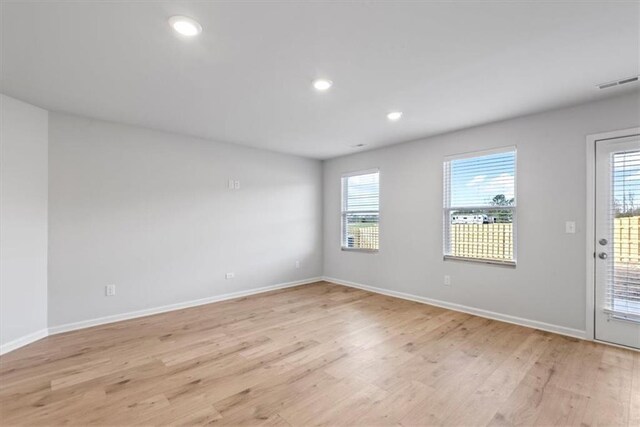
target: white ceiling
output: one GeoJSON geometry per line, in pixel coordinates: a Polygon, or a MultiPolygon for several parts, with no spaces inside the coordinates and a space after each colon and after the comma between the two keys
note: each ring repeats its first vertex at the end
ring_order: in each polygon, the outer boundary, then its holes
{"type": "Polygon", "coordinates": [[[142,1],[120,2],[8,2],[3,0],[1,12],[1,92],[44,108],[312,157],[328,158],[360,150],[351,146],[364,143],[367,149],[542,110],[587,101],[638,88],[638,83],[607,90],[595,89],[597,83],[640,74],[640,2],[414,2],[297,2],[279,1],[177,2],[142,1]],[[198,19],[204,29],[201,35],[188,41],[175,36],[166,20],[177,13],[198,19]],[[313,91],[311,81],[317,77],[329,77],[335,84],[326,94],[313,91]],[[385,116],[392,109],[405,112],[400,122],[389,122],[385,116]]]}

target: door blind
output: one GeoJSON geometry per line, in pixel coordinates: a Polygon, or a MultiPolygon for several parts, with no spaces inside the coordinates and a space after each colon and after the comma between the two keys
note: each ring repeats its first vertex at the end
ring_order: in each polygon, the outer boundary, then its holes
{"type": "Polygon", "coordinates": [[[611,156],[611,195],[610,214],[608,223],[611,228],[611,255],[607,260],[607,272],[608,280],[606,292],[605,310],[613,315],[631,320],[640,320],[640,151],[615,152],[611,156]]]}

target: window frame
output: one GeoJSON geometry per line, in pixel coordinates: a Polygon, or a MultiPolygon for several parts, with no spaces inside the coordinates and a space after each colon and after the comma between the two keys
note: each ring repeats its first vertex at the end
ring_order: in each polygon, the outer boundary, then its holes
{"type": "Polygon", "coordinates": [[[369,169],[361,170],[343,173],[340,180],[341,186],[341,203],[340,226],[340,246],[342,251],[352,252],[375,253],[379,253],[380,243],[380,221],[381,217],[380,213],[381,209],[380,202],[380,168],[371,168],[369,169]],[[355,176],[372,174],[377,172],[378,176],[378,211],[360,211],[363,213],[370,213],[377,212],[378,218],[378,249],[358,248],[353,248],[345,246],[345,238],[346,234],[345,225],[346,224],[345,217],[348,213],[354,213],[346,211],[347,193],[347,187],[345,184],[347,178],[355,176]]]}
{"type": "Polygon", "coordinates": [[[467,152],[445,156],[443,162],[443,214],[442,218],[443,222],[443,241],[442,248],[444,261],[457,261],[488,264],[512,267],[516,268],[517,262],[517,213],[518,209],[517,180],[518,163],[517,146],[514,145],[478,151],[467,152]],[[447,253],[450,236],[450,217],[451,211],[460,210],[471,210],[490,209],[490,207],[484,206],[458,206],[454,208],[451,207],[451,177],[450,162],[456,160],[466,159],[504,153],[513,152],[514,156],[514,169],[513,173],[514,185],[514,206],[500,206],[499,209],[504,210],[510,210],[512,213],[512,249],[513,255],[511,260],[504,260],[485,258],[475,258],[452,255],[447,253]]]}

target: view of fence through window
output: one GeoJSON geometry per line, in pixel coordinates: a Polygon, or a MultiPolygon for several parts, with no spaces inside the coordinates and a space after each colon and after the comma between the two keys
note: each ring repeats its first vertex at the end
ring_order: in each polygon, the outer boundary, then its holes
{"type": "Polygon", "coordinates": [[[451,257],[488,260],[502,262],[513,262],[515,258],[515,233],[516,207],[515,184],[516,153],[514,147],[486,154],[468,155],[449,158],[444,163],[444,255],[451,257]]]}
{"type": "Polygon", "coordinates": [[[612,197],[610,221],[613,230],[612,237],[612,255],[608,260],[607,271],[609,276],[606,300],[607,309],[612,312],[635,317],[640,319],[640,202],[638,198],[640,191],[640,152],[637,151],[614,153],[611,158],[612,182],[612,197]]]}
{"type": "Polygon", "coordinates": [[[342,249],[378,250],[379,246],[379,171],[350,175],[342,177],[342,249]]]}

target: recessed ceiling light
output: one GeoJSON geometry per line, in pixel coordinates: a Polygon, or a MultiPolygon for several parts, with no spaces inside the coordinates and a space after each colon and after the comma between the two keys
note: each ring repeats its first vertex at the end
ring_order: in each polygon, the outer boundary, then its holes
{"type": "Polygon", "coordinates": [[[169,18],[169,23],[174,30],[178,33],[182,35],[190,37],[195,36],[202,32],[202,26],[198,22],[191,18],[183,16],[173,16],[169,18]]]}
{"type": "Polygon", "coordinates": [[[396,121],[400,119],[402,117],[403,113],[398,111],[394,112],[391,112],[387,114],[387,118],[392,121],[396,121]]]}
{"type": "Polygon", "coordinates": [[[323,79],[317,79],[313,81],[313,86],[316,90],[321,91],[325,91],[329,89],[332,85],[333,84],[331,80],[323,79]]]}

